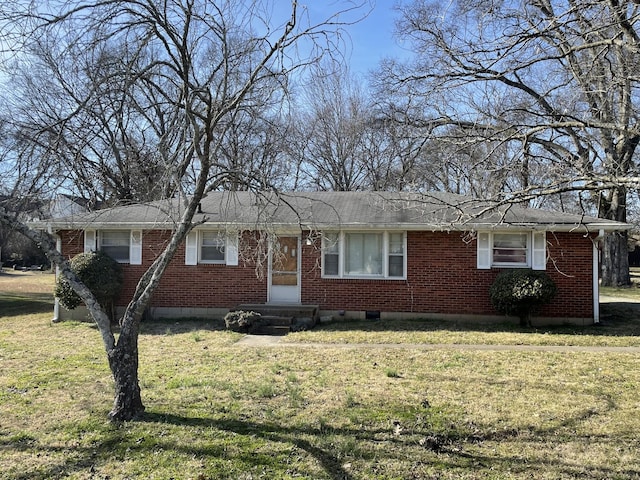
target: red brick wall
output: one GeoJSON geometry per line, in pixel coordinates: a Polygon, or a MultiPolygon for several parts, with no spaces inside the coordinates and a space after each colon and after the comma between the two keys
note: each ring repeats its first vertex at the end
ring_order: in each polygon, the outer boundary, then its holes
{"type": "MultiPolygon", "coordinates": [[[[313,246],[303,246],[303,276],[302,303],[320,304],[322,309],[333,310],[375,310],[391,312],[411,312],[457,314],[496,314],[490,301],[488,291],[500,269],[478,270],[476,266],[476,241],[464,242],[461,232],[408,232],[407,241],[408,268],[406,280],[321,279],[320,252],[313,246]]],[[[592,273],[592,241],[580,234],[556,234],[548,233],[547,237],[549,260],[547,272],[558,285],[558,294],[552,303],[544,308],[541,314],[548,317],[593,318],[592,273]]]]}
{"type": "MultiPolygon", "coordinates": [[[[476,265],[476,241],[464,242],[461,232],[408,232],[407,239],[408,270],[406,280],[321,279],[321,253],[317,245],[308,246],[302,241],[302,303],[317,304],[324,310],[333,310],[440,313],[445,314],[496,314],[489,300],[488,289],[500,270],[477,270],[476,265]]],[[[188,266],[184,264],[185,248],[181,245],[152,300],[152,305],[159,307],[212,307],[229,308],[241,303],[264,303],[267,297],[267,279],[256,275],[255,264],[241,260],[239,266],[211,265],[188,266]]],[[[546,271],[558,285],[558,293],[554,301],[540,313],[547,317],[593,318],[592,279],[592,241],[581,234],[559,233],[547,233],[549,261],[546,271]]],[[[130,299],[139,278],[168,240],[169,232],[145,231],[143,235],[143,265],[123,265],[125,285],[120,303],[124,305],[130,299]]],[[[83,233],[75,231],[60,231],[63,253],[70,257],[83,251],[83,233]]],[[[252,244],[251,235],[245,235],[242,242],[252,244]]]]}
{"type": "MultiPolygon", "coordinates": [[[[185,247],[181,244],[152,299],[151,305],[155,307],[211,307],[230,308],[242,303],[266,303],[266,278],[258,278],[254,264],[240,260],[238,267],[214,264],[205,264],[194,266],[185,265],[185,247]]],[[[124,276],[124,287],[118,304],[124,306],[132,297],[139,279],[148,268],[158,253],[163,250],[170,236],[170,232],[155,230],[143,232],[142,246],[143,245],[142,265],[122,265],[124,276]]],[[[62,240],[62,253],[70,258],[84,250],[84,237],[82,231],[60,231],[58,233],[62,240]]],[[[247,236],[245,242],[252,242],[251,238],[247,236]]]]}
{"type": "MultiPolygon", "coordinates": [[[[160,286],[154,295],[152,305],[158,307],[211,307],[230,308],[242,303],[266,303],[266,278],[259,279],[254,265],[240,260],[238,267],[215,264],[185,265],[185,249],[183,245],[178,248],[175,256],[162,279],[160,286]]],[[[168,232],[161,235],[156,232],[143,233],[143,269],[147,269],[153,258],[152,247],[154,251],[161,248],[169,236],[168,232]]],[[[250,237],[245,237],[244,242],[251,242],[250,237]]]]}
{"type": "Polygon", "coordinates": [[[65,230],[57,232],[61,240],[61,252],[67,259],[71,259],[74,256],[84,251],[84,232],[75,230],[65,230]]]}

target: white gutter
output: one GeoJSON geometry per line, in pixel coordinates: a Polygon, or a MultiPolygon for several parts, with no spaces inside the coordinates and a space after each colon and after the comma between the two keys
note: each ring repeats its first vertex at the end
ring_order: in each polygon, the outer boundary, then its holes
{"type": "Polygon", "coordinates": [[[599,324],[600,322],[599,282],[599,257],[600,251],[598,247],[599,241],[603,239],[605,234],[605,229],[600,229],[597,237],[593,239],[592,247],[593,251],[592,260],[593,263],[592,274],[593,302],[594,324],[599,324]]]}
{"type": "MultiPolygon", "coordinates": [[[[60,322],[60,305],[58,297],[54,297],[54,309],[52,321],[54,323],[60,322]]],[[[60,253],[62,250],[62,241],[59,236],[55,235],[56,243],[56,248],[60,253]]],[[[59,277],[60,273],[60,269],[57,264],[55,267],[55,280],[57,281],[59,277]]],[[[47,231],[50,235],[54,235],[54,231],[52,226],[48,224],[47,231]]]]}
{"type": "MultiPolygon", "coordinates": [[[[301,222],[291,223],[275,221],[267,223],[272,229],[302,230],[322,230],[349,229],[378,230],[401,229],[409,231],[459,231],[463,232],[484,230],[489,231],[512,231],[525,229],[530,230],[554,232],[566,232],[570,233],[579,232],[589,233],[599,229],[607,231],[631,230],[632,225],[621,223],[597,222],[580,224],[574,223],[505,223],[501,224],[491,223],[421,223],[384,222],[373,224],[369,222],[301,222]]],[[[176,223],[155,220],[151,221],[101,221],[97,218],[95,222],[85,220],[78,222],[64,221],[30,222],[32,227],[45,229],[62,230],[84,229],[89,226],[93,229],[172,229],[176,223]]],[[[235,229],[255,229],[260,226],[262,222],[250,222],[239,220],[216,220],[205,221],[201,226],[210,228],[231,227],[235,229]]]]}

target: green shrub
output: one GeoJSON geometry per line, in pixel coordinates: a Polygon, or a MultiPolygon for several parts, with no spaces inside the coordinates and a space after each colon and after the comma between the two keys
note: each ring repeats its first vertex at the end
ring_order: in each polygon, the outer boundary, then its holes
{"type": "Polygon", "coordinates": [[[501,313],[520,317],[520,324],[524,326],[530,325],[532,313],[541,306],[550,302],[555,296],[557,289],[552,279],[545,272],[525,269],[504,270],[499,274],[490,288],[490,298],[496,310],[501,313]]]}
{"type": "Polygon", "coordinates": [[[248,311],[237,310],[239,311],[231,311],[226,314],[224,318],[226,328],[233,331],[243,333],[247,333],[250,329],[261,317],[260,313],[248,311]]]}
{"type": "MultiPolygon", "coordinates": [[[[102,308],[113,314],[113,303],[122,290],[123,280],[121,266],[113,259],[102,252],[80,253],[72,258],[70,264],[72,270],[93,294],[102,308]]],[[[82,300],[73,290],[64,277],[58,276],[55,288],[55,296],[59,298],[61,304],[66,308],[71,310],[82,304],[82,300]]]]}

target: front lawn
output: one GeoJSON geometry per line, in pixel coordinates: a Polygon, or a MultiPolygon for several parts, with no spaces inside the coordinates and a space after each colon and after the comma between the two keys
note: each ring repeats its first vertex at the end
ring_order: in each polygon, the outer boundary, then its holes
{"type": "MultiPolygon", "coordinates": [[[[242,335],[221,331],[212,323],[190,321],[147,324],[140,337],[140,376],[147,413],[141,421],[112,425],[105,419],[112,402],[113,386],[98,332],[91,324],[70,322],[52,325],[50,312],[24,314],[4,308],[6,300],[0,297],[0,478],[16,480],[62,478],[85,479],[432,479],[627,479],[640,477],[638,391],[640,384],[640,355],[633,353],[590,353],[424,350],[405,348],[317,347],[248,347],[236,343],[242,335]]],[[[528,334],[506,332],[527,342],[528,334]]],[[[382,335],[383,329],[357,335],[382,335]]],[[[411,335],[433,335],[437,332],[419,331],[411,335]]]]}
{"type": "Polygon", "coordinates": [[[486,324],[482,325],[449,321],[421,320],[337,321],[315,327],[314,330],[290,334],[282,340],[286,343],[373,344],[398,344],[402,343],[415,344],[491,345],[580,346],[610,346],[621,347],[640,346],[640,304],[630,304],[620,303],[601,306],[602,320],[601,325],[536,327],[524,328],[509,322],[486,324]]]}

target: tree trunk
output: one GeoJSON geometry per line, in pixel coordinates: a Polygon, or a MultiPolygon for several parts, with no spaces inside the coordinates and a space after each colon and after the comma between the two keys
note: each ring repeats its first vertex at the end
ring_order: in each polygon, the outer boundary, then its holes
{"type": "Polygon", "coordinates": [[[519,316],[519,321],[520,327],[524,328],[531,327],[532,323],[532,309],[528,308],[525,312],[521,312],[519,316]]]}
{"type": "MultiPolygon", "coordinates": [[[[607,233],[604,239],[602,256],[601,279],[602,286],[627,286],[631,284],[629,269],[627,231],[607,233]]],[[[627,190],[623,186],[612,189],[611,191],[601,193],[600,199],[599,217],[626,223],[627,190]]]]}
{"type": "Polygon", "coordinates": [[[115,348],[108,353],[110,368],[112,372],[115,384],[115,397],[112,411],[109,414],[109,418],[113,421],[125,421],[139,418],[144,412],[145,408],[142,402],[138,377],[138,354],[137,335],[121,334],[115,348]]]}
{"type": "Polygon", "coordinates": [[[631,284],[629,269],[627,232],[616,232],[605,234],[602,256],[602,267],[601,278],[603,286],[627,286],[631,284]]]}

